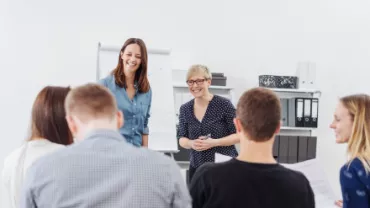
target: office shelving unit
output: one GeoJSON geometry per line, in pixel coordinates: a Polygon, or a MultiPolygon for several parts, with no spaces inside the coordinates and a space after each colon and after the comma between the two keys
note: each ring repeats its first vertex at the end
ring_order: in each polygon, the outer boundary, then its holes
{"type": "MultiPolygon", "coordinates": [[[[282,126],[280,130],[279,134],[275,139],[274,147],[273,152],[274,156],[279,162],[284,163],[292,163],[301,162],[305,160],[312,159],[316,157],[317,144],[317,127],[300,127],[282,126]]],[[[294,98],[320,98],[321,94],[320,90],[312,89],[291,89],[271,88],[267,88],[273,91],[281,98],[291,99],[294,98]]],[[[320,122],[320,118],[318,116],[318,122],[320,122]]]]}
{"type": "MultiPolygon", "coordinates": [[[[291,99],[292,98],[319,98],[321,95],[321,91],[314,89],[293,89],[273,88],[266,88],[273,91],[281,98],[291,99]]],[[[298,127],[282,126],[280,131],[280,135],[293,136],[315,136],[316,131],[314,131],[318,128],[306,127],[298,127]]]]}

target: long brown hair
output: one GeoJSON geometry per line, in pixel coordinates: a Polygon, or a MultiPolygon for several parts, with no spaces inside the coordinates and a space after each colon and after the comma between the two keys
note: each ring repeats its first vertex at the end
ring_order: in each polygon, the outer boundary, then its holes
{"type": "Polygon", "coordinates": [[[352,133],[348,141],[348,146],[347,152],[349,156],[349,164],[357,157],[362,163],[367,173],[370,173],[370,127],[370,96],[365,94],[354,94],[348,96],[342,97],[340,100],[344,107],[348,110],[353,122],[352,133]]]}
{"type": "Polygon", "coordinates": [[[145,93],[149,91],[150,86],[149,81],[147,75],[147,66],[148,60],[147,49],[145,44],[144,41],[138,38],[131,38],[127,40],[126,41],[122,47],[118,56],[118,63],[116,67],[112,72],[114,76],[115,80],[115,82],[118,86],[126,88],[127,87],[126,83],[126,79],[124,73],[124,66],[122,58],[121,53],[123,53],[127,46],[131,44],[138,44],[141,50],[141,63],[138,69],[135,74],[135,80],[138,84],[138,91],[141,93],[145,93]]]}
{"type": "Polygon", "coordinates": [[[70,131],[65,117],[66,115],[64,105],[65,99],[71,88],[69,87],[46,86],[39,92],[33,104],[32,110],[31,121],[31,135],[29,140],[36,138],[43,138],[55,143],[66,145],[70,145],[73,141],[73,137],[70,131]]]}

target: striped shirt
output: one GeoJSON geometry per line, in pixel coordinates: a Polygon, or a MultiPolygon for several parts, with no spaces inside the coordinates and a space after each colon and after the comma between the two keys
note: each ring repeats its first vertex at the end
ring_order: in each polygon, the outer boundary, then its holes
{"type": "Polygon", "coordinates": [[[80,142],[41,158],[31,166],[27,174],[21,199],[21,208],[37,207],[44,208],[61,207],[68,208],[105,207],[149,208],[158,207],[164,208],[169,207],[179,208],[191,207],[191,199],[187,188],[182,177],[178,166],[171,158],[145,148],[138,148],[126,142],[117,131],[103,130],[96,130],[88,135],[80,142]]]}

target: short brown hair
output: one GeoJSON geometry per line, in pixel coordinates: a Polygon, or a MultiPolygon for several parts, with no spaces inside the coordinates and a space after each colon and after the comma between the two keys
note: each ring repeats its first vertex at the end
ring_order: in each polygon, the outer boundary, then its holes
{"type": "Polygon", "coordinates": [[[90,83],[77,87],[71,90],[66,99],[65,107],[67,114],[71,114],[75,115],[83,122],[93,119],[113,119],[118,110],[116,101],[114,97],[110,91],[106,88],[98,84],[93,83],[90,83]]]}
{"type": "Polygon", "coordinates": [[[242,95],[238,102],[236,116],[240,120],[243,130],[247,133],[250,138],[249,139],[259,142],[266,141],[273,137],[276,130],[280,124],[281,114],[281,105],[279,99],[274,92],[268,89],[258,87],[247,91],[242,95]]]}
{"type": "Polygon", "coordinates": [[[70,145],[73,141],[73,137],[69,129],[67,122],[65,118],[66,114],[64,107],[64,104],[66,97],[70,90],[70,87],[46,86],[39,92],[33,104],[31,118],[31,136],[29,140],[36,138],[43,138],[48,140],[52,142],[64,145],[70,145]]]}
{"type": "Polygon", "coordinates": [[[118,56],[118,63],[116,67],[112,72],[113,75],[115,79],[115,83],[119,86],[123,88],[127,88],[126,79],[124,73],[124,66],[123,61],[121,56],[121,52],[123,53],[127,46],[133,44],[138,44],[141,50],[141,63],[138,69],[135,74],[135,81],[137,81],[138,85],[138,91],[141,93],[145,93],[149,91],[150,87],[150,86],[147,74],[148,57],[147,53],[147,49],[145,44],[144,41],[138,38],[130,38],[128,39],[127,39],[122,47],[118,56]]]}

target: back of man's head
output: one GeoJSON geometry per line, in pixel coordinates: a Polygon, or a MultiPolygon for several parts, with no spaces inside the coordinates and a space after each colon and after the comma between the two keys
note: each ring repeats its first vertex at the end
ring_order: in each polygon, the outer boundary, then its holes
{"type": "Polygon", "coordinates": [[[272,138],[278,130],[280,126],[281,114],[281,107],[280,100],[273,91],[265,88],[254,88],[247,91],[240,97],[237,107],[236,116],[240,122],[242,130],[245,134],[247,138],[256,142],[263,142],[268,140],[272,138]]]}
{"type": "Polygon", "coordinates": [[[80,123],[87,124],[93,121],[101,120],[106,121],[115,122],[119,113],[116,101],[114,97],[108,89],[102,85],[89,83],[84,85],[73,88],[68,94],[65,102],[65,106],[67,118],[74,120],[74,123],[76,123],[76,117],[80,123]]]}

